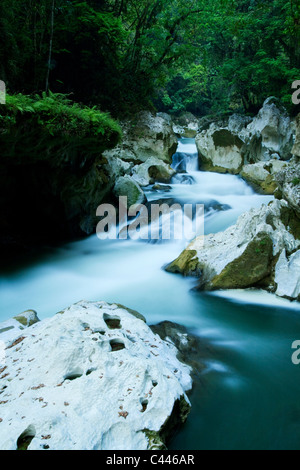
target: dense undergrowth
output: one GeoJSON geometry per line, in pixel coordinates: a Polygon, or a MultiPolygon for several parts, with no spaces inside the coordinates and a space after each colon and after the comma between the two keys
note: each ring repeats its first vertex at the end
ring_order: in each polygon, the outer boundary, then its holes
{"type": "MultiPolygon", "coordinates": [[[[54,152],[63,153],[66,161],[71,160],[75,152],[82,155],[83,159],[97,155],[107,148],[115,146],[121,138],[121,129],[117,122],[107,114],[94,107],[90,108],[73,102],[66,96],[62,94],[47,93],[40,95],[30,96],[21,94],[7,95],[6,104],[0,106],[0,139],[3,157],[20,159],[27,153],[28,159],[55,158],[54,152]]],[[[61,158],[61,154],[56,157],[61,158]]]]}

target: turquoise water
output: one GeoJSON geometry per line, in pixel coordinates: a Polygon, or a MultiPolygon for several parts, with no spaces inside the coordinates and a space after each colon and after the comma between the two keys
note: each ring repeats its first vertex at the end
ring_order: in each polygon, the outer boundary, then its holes
{"type": "MultiPolygon", "coordinates": [[[[36,310],[41,320],[80,300],[100,300],[121,303],[142,313],[150,325],[167,319],[182,324],[211,345],[212,356],[205,359],[205,369],[191,396],[192,411],[185,426],[172,443],[172,449],[300,449],[300,367],[291,364],[292,342],[300,338],[300,306],[261,291],[251,290],[211,294],[196,292],[193,288],[196,281],[165,272],[162,267],[177,257],[189,240],[157,244],[135,241],[100,241],[95,235],[85,240],[47,251],[38,258],[21,267],[2,270],[0,277],[1,321],[28,309],[36,310]]],[[[205,217],[205,233],[221,231],[234,223],[241,213],[267,203],[273,198],[256,194],[248,185],[236,176],[198,172],[194,140],[181,140],[179,149],[183,159],[188,161],[187,175],[193,179],[193,184],[184,184],[176,178],[168,193],[147,191],[148,200],[170,198],[182,202],[205,203],[210,208],[205,217]]]]}
{"type": "MultiPolygon", "coordinates": [[[[211,341],[213,348],[212,358],[208,362],[206,371],[194,390],[191,399],[193,407],[192,419],[188,420],[183,431],[172,443],[172,449],[245,450],[300,449],[300,366],[293,365],[291,359],[292,352],[291,345],[296,338],[300,338],[300,326],[299,309],[285,308],[281,306],[264,306],[257,304],[247,304],[247,295],[243,304],[236,303],[224,298],[194,293],[194,297],[198,302],[198,316],[204,316],[209,325],[205,337],[211,341]]],[[[201,326],[194,331],[201,335],[201,326]]]]}

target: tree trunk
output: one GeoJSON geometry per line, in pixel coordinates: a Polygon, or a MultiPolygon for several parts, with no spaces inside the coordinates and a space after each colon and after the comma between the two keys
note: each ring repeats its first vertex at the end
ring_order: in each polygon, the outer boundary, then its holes
{"type": "Polygon", "coordinates": [[[55,0],[52,0],[51,17],[50,35],[49,52],[48,62],[46,80],[46,93],[48,92],[49,88],[49,81],[51,65],[52,57],[53,38],[54,32],[54,18],[55,4],[55,0]]]}

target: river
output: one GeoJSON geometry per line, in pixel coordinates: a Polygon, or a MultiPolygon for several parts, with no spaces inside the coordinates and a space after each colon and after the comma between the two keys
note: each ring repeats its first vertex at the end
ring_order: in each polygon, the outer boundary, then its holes
{"type": "MultiPolygon", "coordinates": [[[[203,375],[191,394],[192,411],[185,426],[174,439],[170,448],[178,450],[221,449],[300,449],[300,366],[292,365],[292,342],[300,338],[300,305],[259,290],[246,290],[206,293],[193,290],[196,280],[168,273],[162,268],[177,257],[189,240],[174,240],[154,243],[129,240],[100,240],[94,235],[84,240],[47,250],[37,258],[17,268],[2,268],[0,279],[1,322],[28,309],[36,309],[41,320],[80,300],[116,302],[141,312],[150,325],[166,320],[183,324],[193,333],[210,343],[214,356],[206,359],[203,375]]],[[[173,161],[173,167],[183,171],[174,178],[169,188],[154,191],[148,187],[146,194],[149,201],[165,199],[183,203],[205,204],[205,233],[214,233],[224,230],[236,222],[239,215],[248,210],[268,203],[273,197],[256,194],[240,177],[199,171],[196,146],[193,139],[181,139],[173,161]]]]}

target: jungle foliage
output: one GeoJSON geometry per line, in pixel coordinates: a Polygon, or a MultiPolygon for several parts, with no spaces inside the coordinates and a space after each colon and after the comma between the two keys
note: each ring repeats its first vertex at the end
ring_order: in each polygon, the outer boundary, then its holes
{"type": "Polygon", "coordinates": [[[291,83],[300,77],[300,4],[298,0],[48,0],[1,0],[0,7],[0,78],[6,82],[10,92],[28,94],[47,92],[66,94],[75,101],[106,110],[117,116],[147,107],[175,113],[187,110],[199,114],[237,110],[255,113],[267,96],[276,95],[289,107],[291,103],[291,83]]]}

